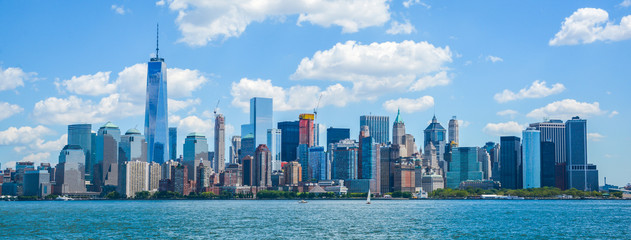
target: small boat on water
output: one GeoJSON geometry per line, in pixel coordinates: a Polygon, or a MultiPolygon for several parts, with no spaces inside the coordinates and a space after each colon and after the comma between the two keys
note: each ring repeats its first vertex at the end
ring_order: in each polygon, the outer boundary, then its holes
{"type": "Polygon", "coordinates": [[[366,204],[371,204],[370,197],[371,193],[370,192],[370,188],[367,195],[367,200],[366,204]]]}
{"type": "Polygon", "coordinates": [[[299,201],[297,202],[299,203],[309,203],[307,201],[303,200],[299,201]]]}
{"type": "Polygon", "coordinates": [[[54,200],[59,201],[66,201],[75,200],[71,198],[66,196],[59,196],[54,200]]]}

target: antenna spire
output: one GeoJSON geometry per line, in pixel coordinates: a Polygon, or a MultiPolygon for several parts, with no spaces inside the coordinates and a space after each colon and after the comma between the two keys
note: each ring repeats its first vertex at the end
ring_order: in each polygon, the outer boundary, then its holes
{"type": "Polygon", "coordinates": [[[159,54],[158,56],[159,50],[159,23],[157,23],[156,39],[156,58],[159,59],[159,54]]]}

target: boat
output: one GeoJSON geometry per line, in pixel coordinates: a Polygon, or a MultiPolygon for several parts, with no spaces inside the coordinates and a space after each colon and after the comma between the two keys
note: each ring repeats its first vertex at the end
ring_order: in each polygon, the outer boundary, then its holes
{"type": "Polygon", "coordinates": [[[309,203],[307,201],[303,200],[302,200],[297,203],[309,203]]]}
{"type": "Polygon", "coordinates": [[[370,199],[370,194],[371,196],[370,190],[370,188],[367,194],[367,200],[366,204],[371,204],[370,199]]]}
{"type": "Polygon", "coordinates": [[[54,200],[59,201],[64,201],[75,200],[71,198],[66,196],[59,196],[54,200]]]}

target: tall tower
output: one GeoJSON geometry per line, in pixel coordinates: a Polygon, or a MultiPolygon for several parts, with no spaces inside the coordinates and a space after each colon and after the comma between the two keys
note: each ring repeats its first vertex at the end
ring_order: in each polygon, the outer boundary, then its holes
{"type": "Polygon", "coordinates": [[[405,125],[400,116],[400,110],[398,110],[396,118],[394,122],[393,127],[392,144],[405,145],[405,143],[403,140],[405,134],[405,125]]]}
{"type": "Polygon", "coordinates": [[[314,146],[314,114],[300,114],[299,117],[299,144],[307,144],[309,148],[310,147],[314,146]]]}
{"type": "Polygon", "coordinates": [[[363,115],[365,116],[360,116],[360,126],[368,126],[370,134],[374,139],[376,143],[383,144],[387,144],[390,138],[389,127],[389,116],[369,116],[363,115]]]}
{"type": "Polygon", "coordinates": [[[541,133],[533,127],[529,127],[522,132],[522,162],[523,188],[537,188],[541,187],[541,146],[540,137],[541,133]]]}
{"type": "Polygon", "coordinates": [[[215,119],[214,140],[214,151],[215,151],[214,155],[213,164],[212,168],[213,168],[215,172],[219,173],[223,171],[225,167],[225,119],[223,114],[218,114],[215,119]]]}
{"type": "Polygon", "coordinates": [[[431,142],[434,146],[436,148],[436,152],[437,160],[442,169],[442,170],[446,172],[448,168],[447,163],[444,157],[445,152],[445,148],[447,144],[446,141],[446,131],[442,125],[438,121],[434,115],[430,124],[424,131],[424,146],[426,146],[431,142]]]}
{"type": "Polygon", "coordinates": [[[148,150],[148,160],[151,162],[163,163],[169,159],[168,130],[167,84],[167,69],[163,58],[159,58],[158,37],[157,35],[156,48],[156,54],[155,58],[151,58],[148,64],[146,95],[145,126],[145,135],[147,140],[148,150]]]}
{"type": "Polygon", "coordinates": [[[456,143],[458,146],[459,142],[459,130],[458,121],[456,118],[456,116],[452,116],[454,117],[449,121],[448,128],[448,138],[449,142],[447,143],[456,143]]]}

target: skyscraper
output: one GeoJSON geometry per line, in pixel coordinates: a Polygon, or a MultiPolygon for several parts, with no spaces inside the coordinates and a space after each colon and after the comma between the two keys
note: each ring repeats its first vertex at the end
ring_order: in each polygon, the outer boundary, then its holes
{"type": "Polygon", "coordinates": [[[490,180],[492,176],[492,170],[490,156],[486,149],[482,148],[481,147],[478,151],[478,160],[481,164],[482,167],[481,170],[483,173],[483,180],[490,180]]]}
{"type": "Polygon", "coordinates": [[[229,155],[230,161],[230,163],[233,164],[239,163],[239,158],[241,146],[241,137],[239,136],[233,136],[231,140],[230,153],[230,157],[229,155]]]}
{"type": "Polygon", "coordinates": [[[555,146],[554,142],[548,141],[543,141],[539,144],[541,144],[541,158],[540,156],[541,162],[541,187],[555,187],[555,146]]]}
{"type": "Polygon", "coordinates": [[[267,129],[267,146],[271,154],[271,160],[272,168],[271,166],[272,171],[281,171],[281,164],[282,160],[281,156],[282,150],[282,131],[279,129],[267,129]]]}
{"type": "Polygon", "coordinates": [[[168,131],[167,80],[167,68],[163,58],[160,58],[158,53],[159,49],[157,44],[155,58],[151,58],[148,67],[146,91],[145,127],[145,135],[148,147],[148,157],[149,161],[156,162],[161,164],[169,159],[168,131]]]}
{"type": "Polygon", "coordinates": [[[481,170],[481,164],[478,160],[478,147],[457,147],[452,149],[452,160],[449,167],[449,170],[446,174],[447,183],[445,187],[455,189],[459,188],[461,182],[469,180],[483,180],[483,174],[481,170]]]}
{"type": "MultiPolygon", "coordinates": [[[[255,148],[261,144],[266,144],[267,140],[267,129],[273,129],[273,98],[267,98],[255,97],[250,99],[250,125],[252,125],[252,132],[253,132],[255,148]]],[[[253,152],[256,149],[252,149],[253,152]]]]}
{"type": "Polygon", "coordinates": [[[196,169],[199,165],[201,163],[205,165],[210,166],[210,162],[208,159],[208,147],[207,140],[205,136],[201,134],[193,132],[188,135],[185,139],[185,142],[183,148],[184,155],[183,158],[184,165],[188,166],[187,167],[189,180],[197,181],[197,173],[196,169]]]}
{"type": "Polygon", "coordinates": [[[223,171],[225,167],[225,119],[223,114],[218,114],[215,118],[214,141],[214,153],[213,164],[212,168],[213,168],[215,172],[219,173],[223,171]]]}
{"type": "Polygon", "coordinates": [[[95,173],[93,176],[94,181],[93,185],[100,191],[98,188],[102,186],[117,186],[118,182],[118,165],[119,143],[121,139],[120,130],[117,126],[110,122],[108,122],[99,129],[96,139],[96,159],[94,169],[95,173]]]}
{"type": "Polygon", "coordinates": [[[327,171],[329,167],[326,160],[326,154],[324,151],[324,147],[320,146],[309,147],[308,152],[309,158],[308,162],[309,166],[308,168],[309,174],[309,179],[315,179],[316,181],[323,180],[327,180],[327,171]]]}
{"type": "Polygon", "coordinates": [[[522,189],[522,167],[520,139],[519,137],[511,136],[504,136],[500,138],[500,175],[500,180],[502,188],[509,189],[522,189]]]}
{"type": "Polygon", "coordinates": [[[522,147],[523,151],[523,162],[522,166],[523,184],[523,188],[537,188],[541,187],[541,154],[540,131],[535,129],[534,127],[530,127],[522,132],[523,138],[523,143],[522,147]]]}
{"type": "Polygon", "coordinates": [[[175,127],[170,127],[169,130],[169,160],[175,160],[178,158],[177,153],[177,128],[175,127]]]}
{"type": "Polygon", "coordinates": [[[122,195],[128,198],[134,198],[137,192],[145,191],[149,191],[149,165],[147,162],[143,162],[136,160],[131,161],[127,161],[120,164],[120,171],[119,182],[117,191],[122,195]]]}
{"type": "Polygon", "coordinates": [[[334,144],[333,153],[331,176],[332,179],[339,179],[343,180],[350,179],[357,179],[357,167],[358,145],[355,141],[346,139],[334,144]]]}
{"type": "Polygon", "coordinates": [[[298,161],[301,165],[303,167],[302,176],[303,181],[307,181],[311,180],[310,176],[309,175],[310,171],[309,168],[309,151],[308,153],[309,146],[306,144],[299,144],[297,148],[297,155],[298,161]]]}
{"type": "Polygon", "coordinates": [[[530,124],[530,127],[534,127],[541,132],[541,142],[549,141],[554,143],[555,173],[555,187],[559,188],[563,190],[566,189],[567,174],[566,163],[566,153],[567,155],[566,146],[567,148],[566,139],[566,128],[564,123],[560,120],[549,120],[544,122],[530,124]]]}
{"type": "Polygon", "coordinates": [[[281,140],[281,159],[286,162],[295,161],[297,158],[297,148],[299,144],[299,121],[286,121],[282,122],[278,122],[277,127],[282,131],[281,140]]]}
{"type": "Polygon", "coordinates": [[[448,143],[454,143],[459,144],[459,126],[458,121],[456,118],[456,116],[453,116],[452,119],[450,119],[448,126],[448,143]]]}
{"type": "Polygon", "coordinates": [[[447,144],[446,134],[446,130],[442,126],[437,120],[434,115],[430,124],[424,131],[424,145],[422,146],[427,146],[430,142],[435,146],[436,150],[437,161],[440,167],[446,172],[448,167],[444,157],[445,152],[445,148],[447,144]]]}
{"type": "MultiPolygon", "coordinates": [[[[361,141],[362,143],[359,150],[359,155],[361,155],[362,162],[361,165],[361,175],[357,177],[360,179],[374,179],[376,183],[380,183],[380,170],[381,168],[380,163],[380,159],[379,144],[376,144],[371,136],[362,138],[361,141]]],[[[378,192],[379,189],[374,189],[372,190],[378,192]]]]}
{"type": "Polygon", "coordinates": [[[91,136],[92,132],[92,124],[73,124],[68,126],[68,138],[67,145],[76,145],[80,146],[83,150],[85,154],[85,160],[84,164],[85,168],[85,179],[91,182],[92,176],[92,166],[93,162],[92,155],[93,157],[92,140],[91,136]]]}
{"type": "Polygon", "coordinates": [[[147,145],[144,136],[142,136],[139,130],[133,128],[126,131],[125,135],[121,136],[121,140],[119,146],[119,163],[121,164],[128,161],[136,161],[147,162],[147,158],[146,154],[147,150],[147,145]]]}
{"type": "Polygon", "coordinates": [[[360,126],[368,126],[370,134],[374,139],[376,143],[383,144],[387,144],[390,138],[389,125],[389,116],[369,116],[363,115],[365,116],[360,116],[360,126]]]}
{"type": "Polygon", "coordinates": [[[405,129],[405,125],[400,116],[400,110],[398,110],[397,115],[393,124],[392,139],[392,144],[397,144],[401,146],[405,146],[405,142],[403,140],[404,136],[406,133],[405,129]]]}
{"type": "Polygon", "coordinates": [[[59,158],[59,162],[57,165],[55,173],[56,174],[55,178],[56,184],[54,190],[55,194],[64,195],[76,193],[85,193],[86,191],[84,167],[85,159],[85,154],[79,145],[66,145],[60,153],[59,158]]]}
{"type": "Polygon", "coordinates": [[[346,128],[337,128],[329,127],[327,130],[327,143],[326,141],[327,151],[331,150],[329,148],[329,147],[331,143],[336,143],[344,139],[349,139],[350,137],[350,129],[346,128]]]}
{"type": "Polygon", "coordinates": [[[271,154],[269,150],[265,144],[260,144],[257,148],[255,152],[254,165],[255,179],[254,186],[267,187],[272,187],[271,177],[272,173],[271,162],[271,154]]]}
{"type": "Polygon", "coordinates": [[[359,150],[358,148],[359,153],[357,157],[357,178],[361,178],[362,174],[363,166],[362,168],[363,161],[361,151],[363,143],[363,140],[366,139],[370,138],[371,143],[374,143],[374,138],[371,138],[369,128],[369,127],[365,125],[360,127],[360,133],[358,139],[359,139],[358,146],[359,150]]]}
{"type": "Polygon", "coordinates": [[[308,148],[314,146],[314,114],[300,114],[299,117],[299,144],[307,144],[308,148]]]}
{"type": "Polygon", "coordinates": [[[598,182],[596,166],[588,163],[587,160],[587,122],[585,119],[581,119],[577,116],[565,122],[566,131],[567,153],[567,189],[574,188],[579,190],[590,191],[598,191],[598,182]]]}
{"type": "Polygon", "coordinates": [[[241,138],[241,145],[240,156],[238,156],[242,159],[246,156],[254,156],[255,146],[254,148],[255,142],[254,135],[252,134],[248,134],[241,138]]]}

